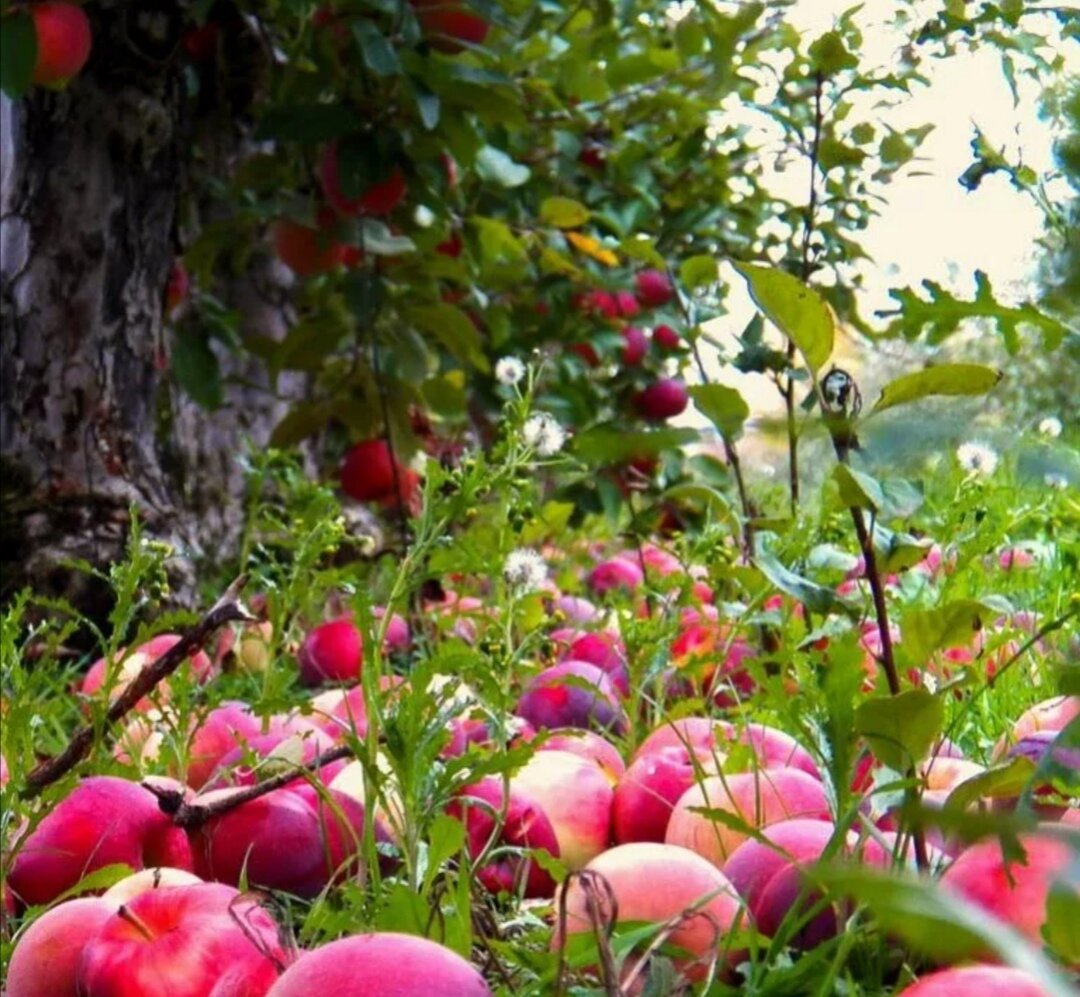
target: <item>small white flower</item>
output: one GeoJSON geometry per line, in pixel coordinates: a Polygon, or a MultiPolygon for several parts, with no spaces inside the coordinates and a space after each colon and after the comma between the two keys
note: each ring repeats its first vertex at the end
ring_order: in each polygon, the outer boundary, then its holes
{"type": "Polygon", "coordinates": [[[413,216],[414,221],[417,226],[423,228],[428,228],[435,222],[436,217],[433,211],[422,203],[415,208],[413,216]]]}
{"type": "Polygon", "coordinates": [[[1063,428],[1060,419],[1050,416],[1045,418],[1039,423],[1038,428],[1039,433],[1050,438],[1056,438],[1060,436],[1063,428]]]}
{"type": "Polygon", "coordinates": [[[963,469],[975,475],[982,477],[990,477],[994,472],[998,463],[998,454],[990,447],[984,443],[973,441],[969,441],[959,446],[956,452],[957,459],[963,469]]]}
{"type": "Polygon", "coordinates": [[[515,357],[506,356],[498,360],[494,370],[496,380],[506,386],[513,386],[520,382],[526,374],[526,369],[523,363],[515,357]]]}
{"type": "Polygon", "coordinates": [[[533,591],[542,586],[547,577],[548,569],[545,561],[536,551],[529,548],[517,548],[508,555],[503,570],[504,578],[513,588],[524,591],[533,591]]]}
{"type": "Polygon", "coordinates": [[[1047,473],[1044,477],[1044,481],[1047,486],[1055,490],[1065,490],[1068,486],[1068,480],[1064,475],[1056,473],[1047,473]]]}
{"type": "Polygon", "coordinates": [[[566,433],[556,420],[550,415],[546,413],[538,413],[527,420],[523,428],[523,437],[526,444],[535,449],[538,455],[542,457],[551,457],[560,451],[566,440],[566,433]]]}

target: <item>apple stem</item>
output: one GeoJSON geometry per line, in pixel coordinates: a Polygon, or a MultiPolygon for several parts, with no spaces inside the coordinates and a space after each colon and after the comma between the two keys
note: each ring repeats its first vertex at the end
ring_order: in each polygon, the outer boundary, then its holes
{"type": "Polygon", "coordinates": [[[155,938],[153,934],[145,923],[125,905],[121,905],[117,911],[118,916],[134,926],[142,935],[147,941],[151,941],[155,938]]]}

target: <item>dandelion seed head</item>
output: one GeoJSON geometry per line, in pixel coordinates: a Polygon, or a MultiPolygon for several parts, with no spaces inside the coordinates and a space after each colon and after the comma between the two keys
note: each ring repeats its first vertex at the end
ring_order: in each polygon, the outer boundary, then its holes
{"type": "Polygon", "coordinates": [[[558,453],[562,448],[566,439],[566,433],[556,420],[550,415],[546,413],[538,413],[528,419],[523,428],[523,437],[526,444],[535,449],[538,455],[542,457],[549,457],[558,453]]]}
{"type": "Polygon", "coordinates": [[[986,444],[978,441],[968,441],[958,447],[956,453],[957,460],[963,469],[971,474],[981,477],[990,477],[994,472],[998,463],[998,453],[986,444]]]}

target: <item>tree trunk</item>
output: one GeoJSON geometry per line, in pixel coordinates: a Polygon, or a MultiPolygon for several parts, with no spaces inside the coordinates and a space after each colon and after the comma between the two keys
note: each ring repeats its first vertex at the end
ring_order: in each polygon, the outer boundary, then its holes
{"type": "MultiPolygon", "coordinates": [[[[195,567],[203,553],[226,554],[239,534],[242,438],[263,447],[283,408],[247,364],[223,356],[245,387],[229,387],[224,408],[208,414],[183,397],[168,378],[169,330],[162,320],[165,288],[176,249],[177,193],[185,179],[193,134],[176,43],[162,33],[180,31],[177,19],[131,25],[142,5],[94,4],[94,53],[85,71],[62,93],[34,89],[19,101],[2,100],[2,188],[0,192],[0,459],[2,478],[2,599],[26,583],[47,594],[64,596],[95,617],[107,610],[110,596],[104,584],[67,564],[74,557],[102,567],[122,556],[129,529],[129,509],[135,507],[149,534],[172,544],[177,556],[169,563],[177,602],[189,602],[194,593],[195,567]],[[144,29],[157,50],[149,53],[133,41],[133,28],[144,29]]],[[[283,335],[286,321],[279,303],[253,292],[257,282],[239,290],[240,304],[259,334],[283,335]]],[[[277,279],[271,268],[261,275],[263,285],[277,279]]]]}

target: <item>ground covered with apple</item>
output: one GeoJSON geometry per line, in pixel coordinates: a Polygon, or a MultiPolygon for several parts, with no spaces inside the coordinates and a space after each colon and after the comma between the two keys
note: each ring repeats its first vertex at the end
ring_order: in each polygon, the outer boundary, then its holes
{"type": "MultiPolygon", "coordinates": [[[[206,618],[155,614],[164,554],[136,533],[129,562],[116,566],[116,632],[139,635],[126,647],[102,633],[106,656],[68,661],[61,650],[76,621],[45,621],[27,594],[5,615],[4,958],[8,997],[395,995],[753,993],[757,994],[1054,995],[1072,992],[1076,966],[1079,700],[1067,685],[1076,661],[1075,608],[1062,588],[1069,547],[1021,540],[996,530],[1019,503],[1043,502],[1042,518],[1076,516],[1066,495],[1045,497],[956,467],[950,487],[977,491],[988,528],[952,542],[919,541],[885,578],[902,688],[888,693],[864,565],[821,516],[800,559],[805,575],[745,558],[727,523],[643,537],[616,536],[598,519],[574,530],[536,475],[564,457],[540,457],[524,428],[535,415],[510,405],[503,447],[452,471],[430,462],[408,548],[400,559],[358,557],[331,490],[301,479],[287,458],[273,455],[253,517],[249,576],[229,589],[206,618]],[[57,762],[80,743],[72,768],[57,762]]],[[[918,518],[951,531],[963,511],[929,493],[918,518]]]]}

